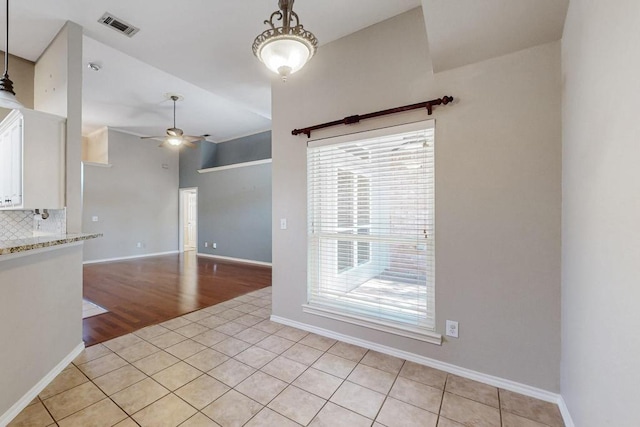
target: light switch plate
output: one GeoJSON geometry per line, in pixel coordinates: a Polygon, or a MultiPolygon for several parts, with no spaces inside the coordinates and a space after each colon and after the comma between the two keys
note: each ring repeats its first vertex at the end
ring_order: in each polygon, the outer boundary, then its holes
{"type": "Polygon", "coordinates": [[[286,230],[287,228],[287,219],[285,218],[281,218],[280,221],[280,229],[282,230],[286,230]]]}
{"type": "Polygon", "coordinates": [[[92,216],[92,222],[98,222],[98,216],[92,216]]]}

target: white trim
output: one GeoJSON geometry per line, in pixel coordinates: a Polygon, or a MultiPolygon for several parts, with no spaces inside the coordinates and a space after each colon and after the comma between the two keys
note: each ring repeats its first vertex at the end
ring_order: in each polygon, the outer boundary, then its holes
{"type": "Polygon", "coordinates": [[[63,371],[85,348],[84,342],[81,342],[59,363],[21,398],[6,412],[0,416],[0,426],[6,426],[10,422],[24,409],[28,406],[30,402],[38,396],[55,377],[63,371]]]}
{"type": "Polygon", "coordinates": [[[380,331],[438,345],[442,345],[442,335],[433,332],[421,330],[408,326],[404,327],[387,322],[383,320],[378,321],[353,314],[346,314],[338,310],[306,304],[302,304],[303,312],[361,326],[380,331]]]}
{"type": "Polygon", "coordinates": [[[4,255],[0,254],[0,262],[2,261],[9,260],[26,256],[39,254],[59,249],[83,245],[84,241],[76,241],[67,243],[59,244],[43,247],[44,248],[29,249],[22,251],[13,253],[5,254],[4,255]]]}
{"type": "MultiPolygon", "coordinates": [[[[352,344],[427,366],[490,385],[545,401],[560,405],[562,397],[558,394],[524,384],[475,371],[419,355],[361,339],[288,319],[278,316],[273,315],[269,318],[272,321],[352,344]]],[[[566,413],[562,412],[563,418],[566,413]]],[[[566,427],[571,427],[568,423],[566,427]]]]}
{"type": "Polygon", "coordinates": [[[124,130],[120,128],[114,127],[107,127],[108,132],[109,131],[113,131],[133,136],[140,137],[144,137],[149,136],[143,134],[127,130],[124,130]]]}
{"type": "Polygon", "coordinates": [[[564,398],[560,395],[557,403],[558,403],[559,408],[566,427],[575,427],[575,425],[565,401],[564,398]]]}
{"type": "Polygon", "coordinates": [[[177,254],[179,253],[178,249],[173,251],[170,251],[157,253],[138,255],[124,257],[120,257],[103,259],[83,261],[83,265],[100,263],[107,262],[126,260],[151,257],[177,254]]]}
{"type": "Polygon", "coordinates": [[[394,135],[407,132],[411,132],[435,128],[435,119],[428,119],[419,121],[373,129],[360,131],[329,137],[308,140],[307,145],[310,148],[351,142],[357,139],[370,139],[394,135]]]}
{"type": "MultiPolygon", "coordinates": [[[[213,141],[207,140],[216,144],[217,144],[241,139],[256,135],[267,132],[269,132],[273,129],[270,127],[263,130],[257,131],[252,131],[251,133],[243,134],[229,138],[221,140],[213,141]]],[[[263,115],[266,119],[272,120],[271,119],[270,115],[269,117],[263,115]]],[[[263,114],[258,113],[257,114],[261,115],[263,114]]]]}
{"type": "Polygon", "coordinates": [[[222,166],[198,170],[197,172],[201,174],[226,170],[238,168],[247,167],[265,164],[272,163],[272,159],[270,157],[269,159],[265,159],[247,162],[238,163],[229,165],[222,166]]]}
{"type": "Polygon", "coordinates": [[[109,163],[102,163],[94,162],[82,161],[82,164],[85,166],[89,166],[107,168],[111,168],[113,165],[109,163]]]}
{"type": "Polygon", "coordinates": [[[239,258],[230,257],[214,255],[202,253],[197,253],[197,256],[208,258],[217,259],[225,261],[228,261],[240,263],[256,265],[261,266],[272,267],[272,263],[258,261],[239,258]]]}

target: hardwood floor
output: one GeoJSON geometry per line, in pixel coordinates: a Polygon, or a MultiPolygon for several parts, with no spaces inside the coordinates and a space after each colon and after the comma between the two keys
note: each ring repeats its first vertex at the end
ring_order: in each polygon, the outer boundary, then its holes
{"type": "Polygon", "coordinates": [[[246,293],[271,285],[271,268],[226,262],[208,258],[198,257],[192,251],[184,254],[145,258],[132,260],[88,265],[84,266],[84,297],[110,311],[109,312],[83,320],[83,338],[87,347],[131,332],[152,324],[156,324],[193,311],[225,301],[246,293]]]}

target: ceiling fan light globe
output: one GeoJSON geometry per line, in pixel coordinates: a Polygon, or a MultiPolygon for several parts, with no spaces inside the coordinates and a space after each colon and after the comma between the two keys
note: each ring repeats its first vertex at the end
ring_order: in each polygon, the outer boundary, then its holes
{"type": "Polygon", "coordinates": [[[180,146],[182,143],[182,139],[178,137],[174,136],[167,139],[167,143],[172,146],[180,146]]]}

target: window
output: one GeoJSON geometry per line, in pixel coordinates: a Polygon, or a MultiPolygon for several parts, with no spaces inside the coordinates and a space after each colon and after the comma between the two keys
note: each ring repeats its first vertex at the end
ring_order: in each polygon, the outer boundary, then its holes
{"type": "MultiPolygon", "coordinates": [[[[370,221],[370,201],[371,197],[369,180],[366,176],[357,174],[341,169],[338,173],[337,191],[338,205],[338,231],[343,234],[352,234],[365,235],[369,233],[370,221]]],[[[338,273],[344,272],[370,261],[370,243],[362,241],[344,240],[338,242],[338,273]]]]}
{"type": "Polygon", "coordinates": [[[411,332],[411,336],[427,335],[435,329],[434,276],[434,137],[433,121],[311,142],[308,149],[308,253],[309,257],[308,300],[305,311],[323,315],[332,314],[344,320],[354,320],[359,324],[383,326],[391,332],[398,330],[411,332]]]}

